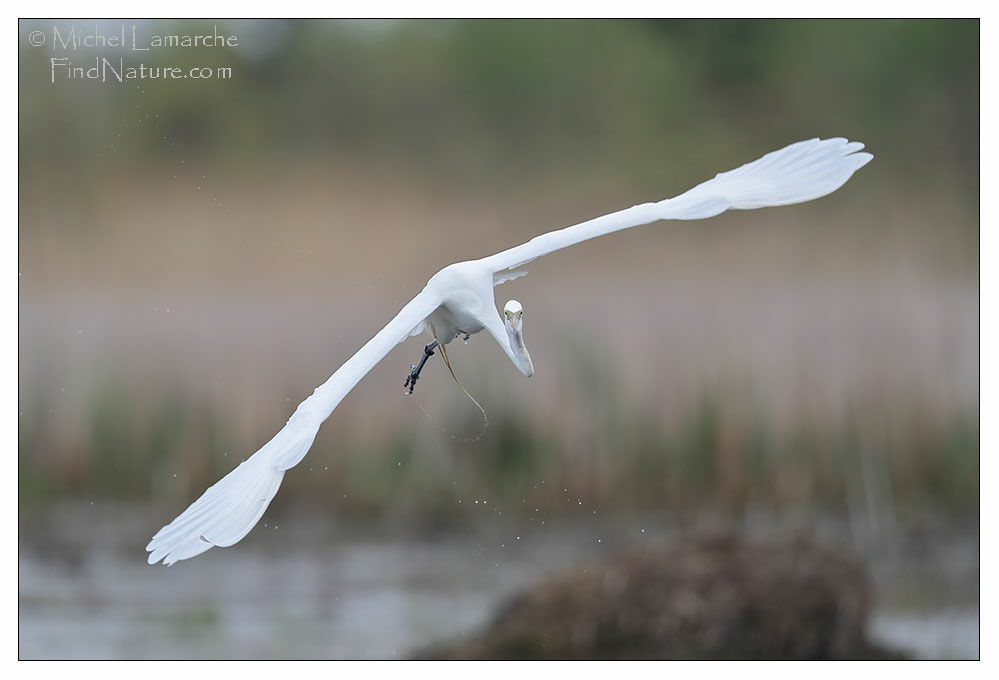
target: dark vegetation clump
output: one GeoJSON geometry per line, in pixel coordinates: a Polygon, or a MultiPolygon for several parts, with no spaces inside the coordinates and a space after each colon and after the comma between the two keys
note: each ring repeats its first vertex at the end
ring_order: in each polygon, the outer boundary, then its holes
{"type": "Polygon", "coordinates": [[[796,660],[898,658],[896,654],[869,644],[864,634],[871,603],[866,575],[858,561],[803,540],[756,542],[729,537],[686,541],[658,551],[629,552],[607,562],[562,573],[530,587],[502,604],[489,626],[471,639],[438,645],[418,652],[420,658],[453,659],[792,659],[796,660]]]}

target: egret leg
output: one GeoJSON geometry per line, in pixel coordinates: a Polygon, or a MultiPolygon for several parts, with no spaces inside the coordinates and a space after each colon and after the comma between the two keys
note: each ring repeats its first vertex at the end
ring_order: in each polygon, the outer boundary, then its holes
{"type": "Polygon", "coordinates": [[[415,387],[416,382],[419,378],[422,370],[428,358],[434,354],[434,350],[440,343],[436,340],[425,346],[423,356],[418,365],[411,364],[411,372],[404,383],[404,388],[409,387],[407,394],[412,394],[415,387]]]}

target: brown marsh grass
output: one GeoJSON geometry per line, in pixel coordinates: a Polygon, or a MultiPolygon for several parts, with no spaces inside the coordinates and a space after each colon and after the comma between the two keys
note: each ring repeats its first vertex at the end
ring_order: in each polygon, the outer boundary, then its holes
{"type": "MultiPolygon", "coordinates": [[[[977,215],[951,187],[928,186],[922,195],[892,184],[874,163],[833,196],[805,205],[724,215],[696,223],[660,223],[582,244],[532,263],[529,277],[496,288],[498,304],[516,296],[526,307],[526,334],[538,371],[530,382],[518,376],[489,338],[478,336],[449,352],[462,381],[486,409],[490,423],[479,440],[483,419],[435,362],[414,397],[402,397],[401,381],[423,343],[414,338],[392,351],[337,409],[280,496],[328,502],[363,512],[394,503],[418,514],[453,508],[456,495],[507,498],[512,509],[534,497],[582,496],[604,508],[716,506],[738,512],[750,507],[841,508],[871,492],[899,506],[978,512],[978,326],[977,215]]],[[[127,173],[97,179],[25,181],[21,190],[19,357],[21,504],[26,507],[53,496],[103,494],[183,504],[267,440],[305,396],[389,319],[440,266],[503,249],[545,231],[682,190],[686,185],[660,187],[562,181],[499,189],[473,181],[458,187],[438,177],[333,162],[266,175],[207,169],[177,176],[127,173]]]]}

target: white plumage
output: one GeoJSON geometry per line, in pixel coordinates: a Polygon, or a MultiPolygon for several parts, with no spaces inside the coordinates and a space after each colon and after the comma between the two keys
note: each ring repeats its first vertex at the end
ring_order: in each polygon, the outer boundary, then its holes
{"type": "Polygon", "coordinates": [[[255,526],[280,486],[285,471],[302,461],[321,426],[348,392],[397,344],[412,334],[427,330],[443,345],[460,335],[488,331],[523,375],[532,376],[534,368],[523,340],[520,304],[507,307],[505,320],[496,310],[492,287],[527,273],[515,269],[541,256],[600,235],[661,220],[708,218],[729,209],[746,209],[793,204],[818,198],[839,189],[855,171],[873,159],[862,143],[837,138],[824,140],[814,139],[795,143],[736,169],[722,173],[674,198],[642,204],[536,237],[523,244],[481,259],[449,265],[431,278],[426,287],[381,330],[299,405],[284,427],[269,442],[210,488],[178,517],[154,535],[146,548],[150,565],[162,560],[166,565],[197,555],[215,546],[231,546],[240,540],[255,526]]]}

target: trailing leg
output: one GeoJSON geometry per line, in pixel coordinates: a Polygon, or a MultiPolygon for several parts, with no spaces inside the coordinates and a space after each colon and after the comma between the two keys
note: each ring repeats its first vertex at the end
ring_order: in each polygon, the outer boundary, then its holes
{"type": "Polygon", "coordinates": [[[404,383],[404,388],[409,387],[407,394],[412,394],[415,387],[416,382],[419,378],[422,370],[428,358],[434,354],[434,350],[440,343],[436,340],[425,346],[423,356],[418,365],[411,364],[411,371],[404,383]]]}

